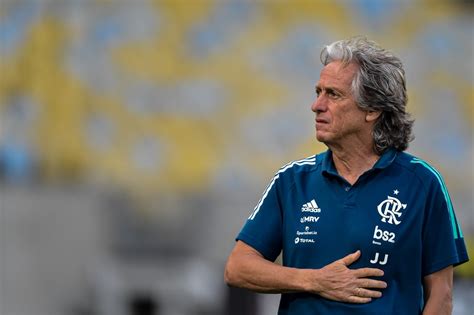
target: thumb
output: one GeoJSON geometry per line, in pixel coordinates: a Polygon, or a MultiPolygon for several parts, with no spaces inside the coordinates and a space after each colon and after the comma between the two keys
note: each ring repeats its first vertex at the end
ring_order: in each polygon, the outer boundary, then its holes
{"type": "Polygon", "coordinates": [[[343,264],[346,266],[348,266],[352,264],[353,263],[358,260],[361,255],[361,254],[360,250],[357,250],[357,251],[346,256],[341,259],[343,264]]]}

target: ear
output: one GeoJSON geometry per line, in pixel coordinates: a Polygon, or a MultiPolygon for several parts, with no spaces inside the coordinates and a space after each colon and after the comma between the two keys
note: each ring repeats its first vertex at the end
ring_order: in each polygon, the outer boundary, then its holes
{"type": "Polygon", "coordinates": [[[366,114],[366,121],[368,122],[372,122],[378,119],[382,112],[380,111],[367,111],[366,114]]]}

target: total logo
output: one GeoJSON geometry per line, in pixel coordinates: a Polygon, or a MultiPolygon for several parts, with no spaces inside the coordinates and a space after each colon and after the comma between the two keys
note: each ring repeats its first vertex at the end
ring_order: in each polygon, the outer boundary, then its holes
{"type": "Polygon", "coordinates": [[[373,239],[372,243],[377,245],[381,245],[382,244],[378,241],[380,240],[391,243],[395,243],[395,240],[396,234],[392,232],[382,230],[377,226],[376,225],[373,235],[373,239]]]}
{"type": "Polygon", "coordinates": [[[315,243],[315,240],[313,239],[308,239],[304,238],[296,237],[294,242],[296,243],[294,244],[303,243],[315,243]]]}

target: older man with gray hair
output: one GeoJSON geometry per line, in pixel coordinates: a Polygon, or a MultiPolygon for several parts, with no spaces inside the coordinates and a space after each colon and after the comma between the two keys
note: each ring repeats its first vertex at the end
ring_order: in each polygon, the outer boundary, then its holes
{"type": "Polygon", "coordinates": [[[412,120],[406,110],[407,97],[404,70],[400,59],[363,36],[331,43],[321,51],[321,60],[324,66],[316,87],[316,98],[311,108],[315,115],[316,138],[329,148],[325,152],[286,164],[276,173],[237,237],[237,242],[228,259],[225,271],[225,280],[230,285],[258,292],[282,294],[278,314],[332,314],[452,314],[452,298],[453,267],[468,260],[462,232],[456,218],[448,191],[439,172],[425,161],[404,152],[412,138],[412,120]],[[283,265],[274,262],[281,252],[283,265]]]}

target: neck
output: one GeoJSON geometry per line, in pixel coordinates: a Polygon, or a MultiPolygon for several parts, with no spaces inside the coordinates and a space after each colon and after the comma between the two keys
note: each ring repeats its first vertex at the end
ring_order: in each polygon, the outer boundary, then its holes
{"type": "Polygon", "coordinates": [[[351,148],[336,146],[328,146],[332,152],[332,156],[337,172],[341,176],[352,185],[354,184],[363,173],[372,168],[379,158],[380,157],[374,150],[372,145],[367,145],[365,146],[351,147],[351,148]]]}

